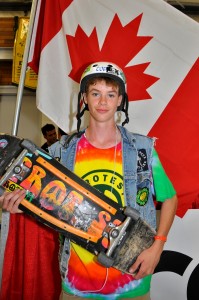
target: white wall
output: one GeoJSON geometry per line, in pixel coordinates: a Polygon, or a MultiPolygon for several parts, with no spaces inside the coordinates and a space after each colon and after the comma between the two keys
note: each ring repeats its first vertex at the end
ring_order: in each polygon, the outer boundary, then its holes
{"type": "MultiPolygon", "coordinates": [[[[37,109],[36,104],[36,96],[35,92],[32,92],[25,89],[23,93],[23,96],[21,104],[21,109],[19,114],[19,118],[17,134],[18,136],[23,138],[27,138],[31,140],[39,146],[45,141],[42,136],[41,129],[42,126],[47,123],[54,123],[50,120],[37,109]]],[[[17,95],[17,87],[11,86],[4,86],[0,88],[0,133],[6,133],[11,134],[13,131],[13,123],[15,119],[15,114],[17,95]]]]}
{"type": "MultiPolygon", "coordinates": [[[[42,120],[41,114],[36,107],[35,92],[24,91],[22,100],[21,104],[21,108],[19,116],[19,121],[18,126],[17,135],[24,138],[29,138],[34,142],[39,145],[40,144],[41,136],[40,130],[41,126],[41,118],[42,120]]],[[[0,87],[0,131],[6,133],[11,134],[12,132],[15,113],[16,100],[17,96],[17,88],[15,87],[3,86],[5,87],[0,87]]]]}

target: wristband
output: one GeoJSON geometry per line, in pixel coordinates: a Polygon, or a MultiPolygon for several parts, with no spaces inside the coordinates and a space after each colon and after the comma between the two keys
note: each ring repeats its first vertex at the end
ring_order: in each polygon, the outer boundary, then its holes
{"type": "Polygon", "coordinates": [[[155,240],[160,240],[164,242],[168,241],[167,240],[167,237],[165,236],[157,236],[159,235],[155,236],[154,237],[155,240]]]}

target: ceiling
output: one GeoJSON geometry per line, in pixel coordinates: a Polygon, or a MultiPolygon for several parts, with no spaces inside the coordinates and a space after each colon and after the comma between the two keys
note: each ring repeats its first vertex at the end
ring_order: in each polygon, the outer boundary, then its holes
{"type": "Polygon", "coordinates": [[[30,11],[32,3],[32,0],[0,0],[0,11],[22,11],[27,12],[25,11],[30,11]]]}
{"type": "Polygon", "coordinates": [[[186,0],[182,1],[174,0],[165,0],[165,1],[173,6],[184,13],[188,15],[199,15],[199,0],[186,0]]]}
{"type": "MultiPolygon", "coordinates": [[[[190,15],[199,14],[199,0],[178,0],[164,0],[169,4],[170,4],[179,10],[186,14],[190,15]]],[[[0,0],[0,10],[3,11],[30,11],[32,2],[32,0],[0,0]]]]}

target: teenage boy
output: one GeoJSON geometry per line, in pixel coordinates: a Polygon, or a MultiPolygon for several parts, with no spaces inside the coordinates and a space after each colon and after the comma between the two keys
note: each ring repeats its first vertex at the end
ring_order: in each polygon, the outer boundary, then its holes
{"type": "MultiPolygon", "coordinates": [[[[133,299],[146,300],[150,299],[150,287],[151,275],[158,263],[176,212],[177,200],[176,193],[164,170],[154,146],[154,139],[138,134],[129,132],[122,126],[118,126],[115,121],[115,113],[122,110],[125,114],[125,119],[122,125],[128,122],[128,99],[126,91],[126,80],[123,72],[115,63],[97,62],[88,66],[81,77],[77,116],[78,124],[78,133],[67,141],[61,151],[61,163],[112,199],[124,206],[128,205],[138,210],[142,218],[158,231],[153,244],[149,249],[143,251],[129,270],[132,275],[124,274],[113,268],[106,268],[97,263],[94,255],[63,237],[60,250],[60,268],[62,279],[62,286],[63,290],[61,299],[78,299],[85,298],[114,300],[115,299],[133,299]],[[89,121],[87,129],[80,131],[81,119],[85,110],[89,110],[89,121]],[[154,204],[154,198],[161,203],[161,211],[159,224],[156,229],[156,210],[154,204]],[[80,104],[84,103],[84,109],[80,104]]],[[[11,194],[6,194],[0,198],[5,208],[16,213],[19,204],[24,195],[22,190],[11,194]]]]}

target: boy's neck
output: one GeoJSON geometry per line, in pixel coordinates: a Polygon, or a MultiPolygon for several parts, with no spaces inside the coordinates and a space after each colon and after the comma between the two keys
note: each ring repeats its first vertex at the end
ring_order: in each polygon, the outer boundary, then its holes
{"type": "Polygon", "coordinates": [[[113,147],[121,141],[121,136],[120,132],[117,127],[115,123],[114,126],[111,126],[104,128],[101,126],[93,128],[94,127],[88,126],[88,127],[85,132],[85,135],[88,141],[94,146],[98,148],[104,149],[113,147]]]}

